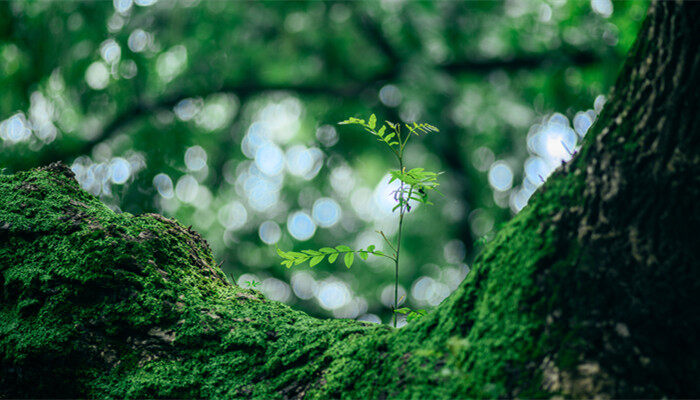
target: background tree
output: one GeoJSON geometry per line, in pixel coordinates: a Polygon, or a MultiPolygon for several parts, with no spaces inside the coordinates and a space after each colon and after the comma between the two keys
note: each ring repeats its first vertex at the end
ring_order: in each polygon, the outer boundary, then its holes
{"type": "Polygon", "coordinates": [[[447,171],[442,186],[447,197],[433,210],[418,210],[404,237],[406,255],[400,278],[410,307],[431,308],[447,296],[464,278],[478,249],[473,244],[520,208],[561,159],[568,159],[597,113],[633,39],[645,8],[644,3],[597,0],[590,2],[349,2],[239,3],[183,1],[117,0],[110,2],[0,2],[0,165],[9,173],[61,160],[73,168],[82,186],[113,208],[134,213],[161,212],[199,230],[211,245],[225,272],[235,281],[260,280],[263,293],[318,315],[388,321],[393,269],[380,262],[357,265],[353,272],[320,265],[313,270],[288,271],[277,266],[272,242],[288,249],[346,243],[365,248],[377,228],[390,234],[394,221],[382,174],[389,166],[361,135],[339,134],[333,124],[347,117],[376,112],[381,119],[430,122],[444,133],[407,149],[412,159],[429,169],[447,171]]]}

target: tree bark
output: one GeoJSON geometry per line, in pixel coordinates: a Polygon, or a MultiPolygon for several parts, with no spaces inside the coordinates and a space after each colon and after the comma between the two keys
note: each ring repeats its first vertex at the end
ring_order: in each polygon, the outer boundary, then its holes
{"type": "Polygon", "coordinates": [[[700,5],[675,2],[654,3],[609,101],[574,160],[560,168],[483,250],[462,285],[433,312],[401,329],[346,320],[319,320],[227,282],[199,234],[159,215],[116,214],[78,187],[69,168],[59,164],[0,178],[0,397],[135,397],[374,398],[541,397],[559,395],[578,397],[700,397],[700,314],[694,304],[700,304],[699,222],[700,160],[698,153],[700,38],[700,5]]]}

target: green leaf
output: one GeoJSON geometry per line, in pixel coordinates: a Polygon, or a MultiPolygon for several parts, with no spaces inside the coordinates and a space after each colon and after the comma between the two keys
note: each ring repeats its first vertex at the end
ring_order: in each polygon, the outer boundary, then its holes
{"type": "Polygon", "coordinates": [[[411,312],[410,308],[406,307],[402,307],[394,310],[395,313],[406,314],[410,312],[411,312]]]}
{"type": "Polygon", "coordinates": [[[303,250],[303,254],[304,253],[314,256],[320,255],[321,253],[315,250],[303,250]]]}
{"type": "Polygon", "coordinates": [[[368,245],[367,251],[369,252],[373,252],[375,250],[376,246],[374,245],[370,245],[369,247],[368,245]]]}
{"type": "Polygon", "coordinates": [[[339,124],[359,124],[364,125],[364,120],[353,117],[351,117],[346,120],[339,122],[339,124]]]}
{"type": "Polygon", "coordinates": [[[283,251],[279,248],[276,249],[278,255],[283,258],[288,259],[293,257],[291,257],[287,254],[289,253],[287,253],[283,251]]]}
{"type": "Polygon", "coordinates": [[[363,260],[367,260],[368,256],[368,253],[365,251],[359,251],[359,255],[363,260]]]}
{"type": "Polygon", "coordinates": [[[313,257],[310,261],[310,267],[313,267],[319,263],[324,259],[325,255],[320,255],[313,257]]]}
{"type": "Polygon", "coordinates": [[[301,264],[306,261],[306,258],[298,258],[294,260],[294,265],[298,265],[301,264]]]}
{"type": "Polygon", "coordinates": [[[377,131],[377,135],[381,137],[383,136],[386,130],[386,126],[385,125],[381,125],[383,126],[377,131]]]}
{"type": "Polygon", "coordinates": [[[347,268],[350,268],[353,263],[354,259],[354,253],[350,252],[346,253],[344,258],[344,262],[347,268]]]}
{"type": "Polygon", "coordinates": [[[350,252],[354,251],[348,246],[344,245],[338,245],[340,246],[336,246],[336,248],[338,251],[345,252],[350,252]]]}
{"type": "Polygon", "coordinates": [[[335,249],[328,247],[324,247],[319,249],[320,252],[329,254],[331,253],[335,253],[336,251],[335,249]]]}
{"type": "Polygon", "coordinates": [[[333,253],[328,256],[328,262],[331,263],[335,262],[338,257],[339,253],[333,253]]]}
{"type": "Polygon", "coordinates": [[[374,129],[376,125],[376,121],[377,121],[375,114],[371,114],[370,118],[369,119],[369,124],[368,124],[371,129],[374,129]]]}

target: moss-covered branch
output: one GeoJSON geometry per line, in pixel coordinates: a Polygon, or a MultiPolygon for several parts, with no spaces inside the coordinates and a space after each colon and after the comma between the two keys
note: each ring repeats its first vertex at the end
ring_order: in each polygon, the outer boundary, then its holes
{"type": "Polygon", "coordinates": [[[0,178],[0,397],[83,397],[426,398],[521,396],[700,396],[700,338],[698,238],[700,177],[698,97],[700,56],[699,6],[655,3],[609,103],[576,159],[558,171],[482,252],[465,282],[435,311],[400,330],[353,321],[316,319],[227,282],[199,234],[159,215],[116,214],[79,188],[69,169],[60,164],[0,178]]]}

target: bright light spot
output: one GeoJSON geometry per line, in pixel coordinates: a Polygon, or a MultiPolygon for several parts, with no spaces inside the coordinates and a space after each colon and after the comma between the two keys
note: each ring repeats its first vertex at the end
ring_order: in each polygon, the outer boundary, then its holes
{"type": "Polygon", "coordinates": [[[361,187],[353,192],[350,198],[350,202],[353,209],[358,216],[362,219],[366,221],[371,221],[372,219],[371,210],[372,202],[372,191],[368,188],[361,187]]]}
{"type": "Polygon", "coordinates": [[[178,118],[183,121],[188,121],[194,118],[200,111],[202,107],[202,100],[198,98],[187,98],[189,99],[184,99],[177,103],[178,104],[174,107],[174,111],[178,118]]]}
{"type": "Polygon", "coordinates": [[[100,49],[100,53],[102,57],[108,64],[112,64],[119,60],[121,55],[121,49],[114,39],[108,39],[101,44],[100,49]]]}
{"type": "Polygon", "coordinates": [[[541,22],[545,22],[545,23],[550,21],[552,16],[552,10],[550,6],[546,4],[542,4],[540,7],[539,19],[541,22]]]}
{"type": "Polygon", "coordinates": [[[213,131],[224,127],[229,124],[235,114],[238,110],[238,103],[235,97],[228,95],[214,95],[207,99],[206,104],[197,117],[196,121],[198,125],[208,131],[213,131]]]}
{"type": "Polygon", "coordinates": [[[426,303],[429,297],[429,290],[431,289],[435,282],[432,278],[427,276],[423,276],[416,280],[413,284],[411,290],[411,296],[417,301],[426,303]]]}
{"type": "Polygon", "coordinates": [[[312,275],[307,272],[295,272],[292,276],[290,281],[295,295],[302,299],[307,300],[315,296],[318,290],[318,286],[315,280],[312,275]]]}
{"type": "Polygon", "coordinates": [[[297,240],[307,240],[315,234],[316,225],[306,212],[299,211],[289,215],[287,222],[287,228],[290,234],[297,240]]]}
{"type": "Polygon", "coordinates": [[[593,11],[605,18],[609,18],[613,12],[613,5],[611,0],[591,0],[591,7],[593,11]]]}
{"type": "Polygon", "coordinates": [[[445,259],[449,263],[458,263],[462,261],[466,255],[466,245],[461,241],[456,239],[449,242],[445,245],[443,250],[445,259]]]}
{"type": "MultiPolygon", "coordinates": [[[[394,305],[395,295],[395,288],[394,284],[390,284],[392,285],[387,285],[383,288],[380,296],[380,300],[385,306],[390,307],[394,305]]],[[[405,302],[406,290],[400,284],[398,287],[398,294],[399,306],[405,302]]]]}
{"type": "Polygon", "coordinates": [[[299,32],[303,30],[308,26],[309,22],[309,17],[301,12],[296,12],[288,15],[285,20],[284,25],[286,29],[290,32],[299,32]]]}
{"type": "Polygon", "coordinates": [[[446,298],[451,292],[448,286],[435,280],[432,277],[424,276],[415,281],[411,289],[411,295],[418,303],[436,306],[446,298]]]}
{"type": "Polygon", "coordinates": [[[174,194],[173,191],[173,183],[170,177],[163,173],[158,173],[153,179],[153,183],[157,190],[160,195],[164,198],[168,199],[172,198],[174,194]]]}
{"type": "Polygon", "coordinates": [[[109,81],[110,75],[109,71],[107,67],[104,63],[100,61],[96,61],[91,64],[86,71],[85,76],[86,81],[88,85],[92,88],[96,90],[101,90],[107,87],[109,81]]]}
{"type": "Polygon", "coordinates": [[[362,321],[372,323],[379,324],[382,322],[380,318],[377,315],[373,314],[365,314],[357,318],[358,321],[362,321]]]}
{"type": "Polygon", "coordinates": [[[205,150],[200,146],[192,146],[187,149],[185,153],[184,159],[187,167],[190,171],[198,171],[206,166],[207,158],[207,154],[205,150]]]}
{"type": "MultiPolygon", "coordinates": [[[[371,214],[371,218],[377,221],[384,222],[388,222],[398,217],[398,208],[395,213],[393,209],[397,203],[394,197],[396,192],[400,187],[400,183],[397,179],[393,183],[389,183],[391,176],[387,174],[378,184],[375,189],[371,198],[373,203],[365,204],[371,214]]],[[[393,222],[381,228],[386,234],[391,235],[395,229],[393,222]]],[[[419,203],[415,202],[411,202],[412,211],[419,207],[419,203]]]]}
{"type": "Polygon", "coordinates": [[[593,124],[593,120],[588,113],[582,112],[578,112],[574,118],[573,123],[574,128],[576,132],[580,137],[584,137],[588,130],[593,124]]]}
{"type": "Polygon", "coordinates": [[[57,129],[53,122],[58,115],[52,102],[47,99],[42,93],[37,91],[31,94],[30,101],[29,118],[35,135],[40,139],[46,143],[49,143],[55,139],[57,134],[57,129]]]}
{"type": "Polygon", "coordinates": [[[156,0],[134,0],[134,2],[136,5],[143,6],[150,6],[156,3],[158,1],[156,0]]]}
{"type": "Polygon", "coordinates": [[[292,97],[288,97],[278,102],[272,102],[265,106],[258,114],[258,119],[264,123],[270,140],[273,140],[278,143],[285,143],[295,136],[300,127],[300,118],[303,108],[302,103],[297,99],[292,97]]]}
{"type": "Polygon", "coordinates": [[[313,167],[314,161],[312,154],[305,146],[299,145],[295,145],[286,151],[286,160],[288,169],[291,174],[298,176],[305,176],[311,169],[313,167]]]}
{"type": "Polygon", "coordinates": [[[25,115],[21,112],[12,116],[0,124],[0,137],[4,140],[14,143],[24,141],[29,139],[32,133],[28,125],[25,115]]]}
{"type": "Polygon", "coordinates": [[[317,129],[316,134],[316,138],[326,147],[330,147],[336,144],[339,138],[336,130],[334,126],[328,125],[323,125],[317,129]]]}
{"type": "Polygon", "coordinates": [[[126,20],[121,13],[115,13],[107,20],[107,28],[110,33],[115,33],[120,31],[124,27],[126,20]]]}
{"type": "Polygon", "coordinates": [[[245,173],[241,173],[237,179],[236,184],[245,194],[251,206],[258,211],[264,211],[276,204],[279,198],[279,192],[282,186],[283,180],[282,174],[273,177],[269,177],[261,173],[254,163],[245,173]]]}
{"type": "Polygon", "coordinates": [[[115,10],[121,14],[125,14],[131,9],[133,2],[133,0],[113,0],[113,3],[115,10]]]}
{"type": "Polygon", "coordinates": [[[284,165],[284,156],[280,148],[275,145],[270,143],[267,143],[258,148],[255,154],[255,163],[260,171],[269,176],[277,175],[281,172],[284,165]]]}
{"type": "Polygon", "coordinates": [[[321,307],[327,310],[334,310],[343,306],[349,302],[351,298],[351,294],[346,284],[343,282],[333,280],[331,281],[326,281],[322,282],[318,291],[317,299],[321,307]]]}
{"type": "Polygon", "coordinates": [[[389,84],[382,87],[379,93],[379,97],[381,102],[390,107],[396,107],[401,103],[402,99],[402,94],[400,90],[397,86],[389,84]]]}
{"type": "Polygon", "coordinates": [[[129,35],[128,39],[127,44],[130,50],[136,53],[144,51],[151,44],[152,40],[151,34],[141,29],[136,29],[129,35]]]}
{"type": "Polygon", "coordinates": [[[259,148],[268,143],[267,137],[267,129],[264,123],[260,122],[254,122],[249,128],[241,143],[242,152],[249,158],[255,158],[256,153],[259,148]]]}
{"type": "Polygon", "coordinates": [[[353,171],[349,166],[345,165],[334,168],[331,172],[330,177],[330,182],[333,189],[342,195],[346,195],[350,193],[354,186],[355,182],[353,171]]]}
{"type": "Polygon", "coordinates": [[[126,159],[119,157],[111,158],[111,153],[104,156],[107,160],[101,163],[94,163],[90,157],[82,156],[77,158],[73,163],[71,167],[75,174],[76,179],[83,189],[96,196],[101,195],[112,196],[112,192],[111,185],[124,183],[146,165],[142,154],[138,153],[133,153],[126,159]]]}
{"type": "Polygon", "coordinates": [[[121,184],[125,183],[130,176],[131,172],[130,165],[128,161],[120,157],[112,159],[110,163],[110,173],[111,181],[116,184],[121,184]]]}
{"type": "Polygon", "coordinates": [[[606,102],[606,99],[604,95],[598,95],[594,101],[594,108],[595,112],[599,114],[602,110],[606,102]]]}
{"type": "Polygon", "coordinates": [[[244,206],[239,201],[235,201],[220,208],[217,215],[219,223],[224,227],[230,230],[235,230],[241,228],[246,223],[248,215],[244,206]]]}
{"type": "Polygon", "coordinates": [[[322,198],[315,201],[312,213],[314,219],[319,226],[324,227],[330,227],[337,223],[341,215],[341,211],[340,207],[336,201],[330,198],[322,198]]]}
{"type": "Polygon", "coordinates": [[[262,241],[267,244],[270,245],[277,243],[281,237],[281,230],[279,226],[276,222],[272,221],[265,221],[260,225],[259,230],[259,236],[262,241]]]}
{"type": "Polygon", "coordinates": [[[576,136],[570,128],[563,129],[549,129],[543,137],[545,154],[556,161],[568,161],[573,155],[576,143],[576,136]]]}
{"type": "Polygon", "coordinates": [[[303,178],[306,180],[310,180],[314,178],[318,174],[320,170],[323,165],[323,161],[324,153],[319,149],[314,147],[307,150],[313,160],[312,167],[304,174],[303,178]]]}
{"type": "Polygon", "coordinates": [[[491,167],[489,171],[488,178],[490,184],[497,190],[502,191],[506,191],[512,187],[513,179],[513,173],[510,167],[503,161],[496,161],[491,167]]]}
{"type": "Polygon", "coordinates": [[[138,72],[138,68],[136,64],[133,60],[125,60],[120,63],[119,68],[121,76],[127,79],[131,79],[136,76],[137,72],[138,72]]]}
{"type": "Polygon", "coordinates": [[[175,192],[178,199],[183,202],[190,203],[194,201],[196,197],[199,187],[199,185],[195,178],[188,174],[183,176],[179,178],[175,188],[175,192]]]}
{"type": "Polygon", "coordinates": [[[365,299],[356,297],[354,298],[343,306],[332,311],[335,318],[353,319],[366,312],[368,307],[367,301],[365,299]]]}
{"type": "Polygon", "coordinates": [[[178,45],[173,47],[159,56],[156,63],[156,69],[159,75],[164,82],[168,82],[185,70],[188,58],[187,49],[182,45],[178,45]]]}
{"type": "Polygon", "coordinates": [[[552,165],[546,162],[542,158],[535,156],[531,156],[526,160],[525,165],[525,173],[526,177],[533,185],[538,186],[542,184],[546,179],[553,171],[554,169],[552,165]]]}
{"type": "Polygon", "coordinates": [[[270,277],[264,280],[260,286],[260,290],[265,294],[265,296],[274,301],[284,302],[290,299],[291,291],[289,285],[282,281],[278,279],[270,277]]]}
{"type": "Polygon", "coordinates": [[[528,144],[529,148],[541,157],[548,163],[556,168],[561,162],[571,160],[577,144],[577,136],[573,129],[569,127],[567,118],[560,114],[555,114],[543,125],[538,125],[530,135],[529,133],[528,144]]]}
{"type": "Polygon", "coordinates": [[[248,282],[250,281],[255,282],[260,282],[260,278],[256,275],[254,274],[247,273],[240,275],[236,282],[236,283],[239,287],[248,288],[249,286],[248,282]]]}

